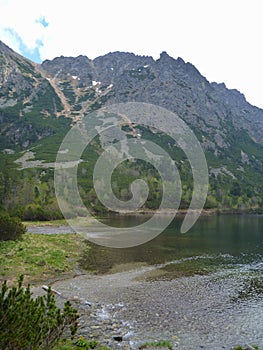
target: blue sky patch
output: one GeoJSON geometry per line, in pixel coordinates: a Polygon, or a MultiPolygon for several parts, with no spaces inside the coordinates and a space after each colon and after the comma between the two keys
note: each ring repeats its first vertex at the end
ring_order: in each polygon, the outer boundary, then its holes
{"type": "Polygon", "coordinates": [[[39,49],[43,44],[41,40],[37,40],[36,42],[36,46],[33,50],[28,48],[25,44],[22,39],[19,35],[14,29],[10,28],[5,28],[5,32],[7,32],[11,38],[15,39],[14,40],[18,45],[20,54],[25,57],[36,63],[41,63],[42,61],[40,56],[39,49]]]}
{"type": "Polygon", "coordinates": [[[35,23],[39,23],[42,24],[44,28],[48,27],[49,23],[46,21],[45,17],[41,17],[35,21],[37,22],[35,23]]]}

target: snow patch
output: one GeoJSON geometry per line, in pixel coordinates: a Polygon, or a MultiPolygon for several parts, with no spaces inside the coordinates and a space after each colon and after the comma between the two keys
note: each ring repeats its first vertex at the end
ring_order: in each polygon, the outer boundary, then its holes
{"type": "Polygon", "coordinates": [[[101,85],[101,82],[93,81],[92,80],[92,85],[93,87],[97,85],[101,85]]]}

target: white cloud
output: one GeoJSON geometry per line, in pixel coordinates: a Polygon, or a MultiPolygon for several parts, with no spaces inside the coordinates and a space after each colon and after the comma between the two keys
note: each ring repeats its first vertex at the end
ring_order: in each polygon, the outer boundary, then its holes
{"type": "Polygon", "coordinates": [[[29,52],[33,52],[36,47],[38,46],[38,42],[41,41],[44,35],[45,27],[39,22],[36,20],[42,17],[42,12],[40,8],[36,6],[39,1],[26,1],[8,0],[0,2],[1,7],[0,20],[1,40],[10,45],[14,49],[20,49],[19,44],[17,37],[20,37],[27,48],[29,52]],[[11,35],[13,31],[14,35],[11,35]]]}
{"type": "Polygon", "coordinates": [[[181,56],[184,60],[193,63],[210,81],[225,82],[229,88],[236,88],[245,94],[249,101],[263,107],[263,98],[261,94],[261,82],[263,78],[261,41],[261,34],[263,30],[263,23],[261,19],[261,0],[222,0],[218,1],[204,0],[164,0],[160,1],[140,0],[127,1],[119,0],[76,0],[72,1],[52,0],[0,0],[0,38],[17,51],[18,43],[3,28],[12,28],[22,39],[29,50],[34,50],[39,39],[43,42],[43,46],[38,49],[42,59],[51,59],[57,56],[75,56],[83,54],[93,58],[111,51],[126,51],[158,57],[160,52],[165,50],[174,57],[181,56]],[[46,27],[41,24],[40,17],[48,23],[46,27]]]}

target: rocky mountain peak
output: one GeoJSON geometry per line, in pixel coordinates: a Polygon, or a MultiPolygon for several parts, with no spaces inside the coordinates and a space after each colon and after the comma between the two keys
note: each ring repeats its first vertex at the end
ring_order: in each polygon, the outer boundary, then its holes
{"type": "Polygon", "coordinates": [[[155,60],[149,56],[142,56],[124,52],[112,52],[91,60],[87,56],[69,57],[60,56],[52,60],[46,60],[40,65],[35,64],[16,53],[0,42],[0,146],[3,151],[30,149],[32,145],[49,159],[50,155],[46,153],[45,139],[54,137],[54,153],[71,124],[80,120],[87,114],[103,106],[116,103],[133,101],[151,103],[172,111],[185,121],[197,136],[208,160],[211,177],[227,177],[225,190],[226,196],[234,178],[244,181],[256,198],[259,192],[255,186],[262,177],[263,169],[263,110],[249,104],[242,93],[234,89],[230,90],[224,84],[210,83],[196,68],[193,64],[186,62],[181,58],[170,57],[166,52],[162,52],[159,59],[155,60]]]}
{"type": "MultiPolygon", "coordinates": [[[[2,94],[0,102],[0,107],[15,105],[20,101],[32,101],[36,95],[36,86],[41,90],[45,86],[54,91],[57,99],[64,107],[64,115],[74,118],[105,104],[129,101],[142,101],[156,104],[171,110],[175,112],[194,128],[210,139],[209,147],[215,149],[228,147],[228,133],[227,129],[231,123],[234,129],[244,129],[257,142],[263,144],[263,111],[250,105],[242,94],[236,90],[230,90],[223,84],[209,83],[191,63],[187,63],[181,58],[174,59],[164,51],[160,54],[160,58],[155,60],[150,56],[142,56],[126,52],[111,52],[92,60],[85,56],[81,55],[77,57],[58,57],[52,60],[45,60],[39,67],[15,53],[4,44],[0,42],[0,49],[2,54],[0,62],[1,66],[0,84],[2,84],[2,94]]],[[[57,105],[56,110],[57,116],[60,109],[57,105]]]]}

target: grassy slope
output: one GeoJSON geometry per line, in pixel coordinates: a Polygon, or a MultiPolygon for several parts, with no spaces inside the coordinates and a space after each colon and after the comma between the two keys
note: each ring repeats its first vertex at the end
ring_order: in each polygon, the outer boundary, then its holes
{"type": "Polygon", "coordinates": [[[45,281],[49,279],[58,278],[76,273],[76,270],[82,249],[82,244],[84,247],[84,240],[80,235],[74,234],[59,234],[55,235],[33,234],[26,233],[21,240],[15,242],[13,241],[0,241],[0,280],[7,280],[11,284],[17,279],[19,275],[24,274],[26,282],[36,282],[45,281]]]}

